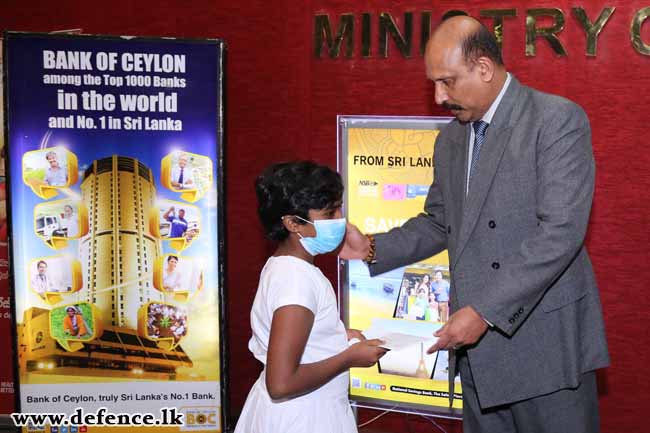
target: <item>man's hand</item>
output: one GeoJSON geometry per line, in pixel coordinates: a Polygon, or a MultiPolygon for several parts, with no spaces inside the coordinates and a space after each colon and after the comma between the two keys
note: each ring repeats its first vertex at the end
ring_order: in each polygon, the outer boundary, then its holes
{"type": "Polygon", "coordinates": [[[439,350],[459,349],[460,347],[476,343],[487,330],[488,326],[481,316],[471,306],[467,306],[462,308],[450,316],[448,322],[440,329],[434,333],[434,336],[439,338],[436,344],[429,348],[426,353],[430,354],[439,350]]]}
{"type": "Polygon", "coordinates": [[[352,259],[363,259],[368,255],[370,248],[370,240],[364,235],[363,235],[355,225],[348,223],[344,240],[342,247],[339,252],[339,256],[343,259],[351,260],[352,259]]]}

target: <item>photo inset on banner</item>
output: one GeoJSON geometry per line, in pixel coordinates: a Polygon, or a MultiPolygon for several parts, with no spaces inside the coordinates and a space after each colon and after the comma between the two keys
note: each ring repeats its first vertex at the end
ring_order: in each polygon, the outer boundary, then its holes
{"type": "Polygon", "coordinates": [[[22,163],[23,169],[23,181],[40,197],[46,199],[52,198],[58,194],[57,189],[67,187],[76,183],[78,178],[77,165],[77,157],[73,153],[62,147],[53,147],[40,150],[27,152],[23,155],[22,163]]]}
{"type": "Polygon", "coordinates": [[[63,254],[59,256],[44,257],[33,260],[30,264],[29,269],[29,275],[30,289],[46,302],[53,304],[60,302],[63,298],[63,296],[80,290],[81,286],[81,267],[79,261],[63,254]]]}
{"type": "Polygon", "coordinates": [[[49,313],[50,334],[52,338],[56,340],[68,351],[76,351],[83,347],[81,342],[93,340],[101,335],[101,327],[98,323],[96,311],[92,304],[88,303],[77,303],[63,306],[52,309],[49,313]]]}
{"type": "MultiPolygon", "coordinates": [[[[382,374],[389,374],[407,377],[438,380],[445,381],[448,379],[448,351],[438,351],[430,355],[425,352],[433,343],[431,342],[421,342],[398,350],[391,350],[379,361],[378,368],[382,374]]],[[[460,382],[458,378],[456,382],[460,382]]]]}
{"type": "Polygon", "coordinates": [[[184,151],[174,151],[163,158],[161,162],[161,181],[164,186],[172,191],[181,193],[181,198],[189,202],[194,202],[203,197],[210,188],[212,183],[212,161],[206,156],[196,154],[184,151]]]}
{"type": "Polygon", "coordinates": [[[182,202],[167,200],[158,200],[152,211],[150,222],[150,231],[157,237],[163,240],[169,240],[171,248],[177,251],[181,251],[190,246],[192,242],[198,238],[201,230],[201,217],[199,208],[195,206],[182,202]]]}
{"type": "Polygon", "coordinates": [[[76,239],[86,234],[88,230],[87,212],[81,203],[70,200],[57,200],[57,201],[41,203],[35,206],[34,211],[34,228],[37,236],[44,240],[49,247],[56,249],[67,247],[67,240],[76,239]]]}
{"type": "Polygon", "coordinates": [[[71,305],[54,309],[51,313],[52,335],[70,339],[74,339],[87,340],[91,338],[94,331],[92,327],[92,312],[89,304],[81,304],[77,305],[71,305]]]}
{"type": "Polygon", "coordinates": [[[185,301],[203,288],[203,263],[200,259],[189,257],[183,257],[173,254],[169,254],[157,259],[154,268],[154,287],[161,292],[174,295],[174,299],[178,301],[185,301]]]}
{"type": "Polygon", "coordinates": [[[450,285],[448,269],[441,266],[425,265],[420,264],[416,267],[410,267],[406,268],[402,278],[400,290],[394,314],[394,318],[401,318],[413,320],[421,320],[445,323],[448,318],[450,285]]]}
{"type": "Polygon", "coordinates": [[[429,355],[425,351],[438,340],[432,334],[443,326],[442,324],[423,321],[419,321],[392,319],[378,319],[373,320],[370,328],[364,331],[364,335],[369,338],[381,338],[385,343],[386,347],[392,349],[382,357],[378,364],[379,373],[389,374],[413,378],[441,380],[446,382],[448,370],[448,353],[444,350],[429,355]]]}
{"type": "Polygon", "coordinates": [[[187,310],[183,307],[165,303],[148,303],[141,309],[139,331],[142,336],[157,342],[159,346],[168,346],[171,348],[177,346],[181,339],[187,335],[188,329],[188,323],[187,310]]]}

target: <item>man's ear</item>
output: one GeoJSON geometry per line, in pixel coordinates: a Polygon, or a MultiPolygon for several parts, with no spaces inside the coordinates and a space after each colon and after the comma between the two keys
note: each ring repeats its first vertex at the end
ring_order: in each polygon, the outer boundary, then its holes
{"type": "Polygon", "coordinates": [[[484,56],[482,56],[477,59],[476,64],[476,68],[478,66],[481,79],[485,82],[491,82],[494,77],[495,73],[495,65],[493,61],[489,58],[484,56]]]}

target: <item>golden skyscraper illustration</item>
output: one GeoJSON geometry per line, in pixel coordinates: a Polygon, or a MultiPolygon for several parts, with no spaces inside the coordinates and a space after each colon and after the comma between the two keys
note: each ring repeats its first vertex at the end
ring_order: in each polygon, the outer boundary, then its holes
{"type": "Polygon", "coordinates": [[[104,325],[125,328],[137,329],[138,309],[148,301],[162,301],[162,294],[155,289],[152,283],[153,263],[161,254],[160,242],[150,232],[148,221],[150,209],[155,205],[156,193],[153,175],[149,168],[136,159],[115,155],[107,158],[96,160],[85,171],[81,185],[82,199],[88,210],[89,233],[79,241],[79,257],[83,270],[86,301],[93,303],[100,309],[104,325]]]}
{"type": "Polygon", "coordinates": [[[82,201],[88,210],[89,230],[87,235],[79,239],[78,258],[82,265],[83,285],[81,290],[70,297],[75,303],[88,302],[94,304],[99,312],[103,332],[99,338],[86,342],[80,350],[69,352],[50,336],[49,310],[35,307],[25,310],[22,324],[17,327],[20,369],[24,373],[102,376],[119,378],[134,377],[161,380],[175,379],[178,366],[191,367],[193,363],[180,345],[171,350],[159,347],[156,343],[138,334],[138,309],[149,302],[161,302],[164,296],[154,288],[152,279],[155,260],[162,254],[161,241],[155,238],[150,231],[148,217],[157,197],[153,175],[149,168],[133,157],[113,156],[93,161],[85,171],[81,185],[82,201]]]}

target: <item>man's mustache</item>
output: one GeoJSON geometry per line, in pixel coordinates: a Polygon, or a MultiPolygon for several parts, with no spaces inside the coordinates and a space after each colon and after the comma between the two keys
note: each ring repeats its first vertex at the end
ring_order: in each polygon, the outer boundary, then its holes
{"type": "Polygon", "coordinates": [[[463,110],[465,109],[462,106],[450,103],[449,103],[445,101],[441,104],[443,108],[450,110],[456,110],[454,111],[463,110]]]}

